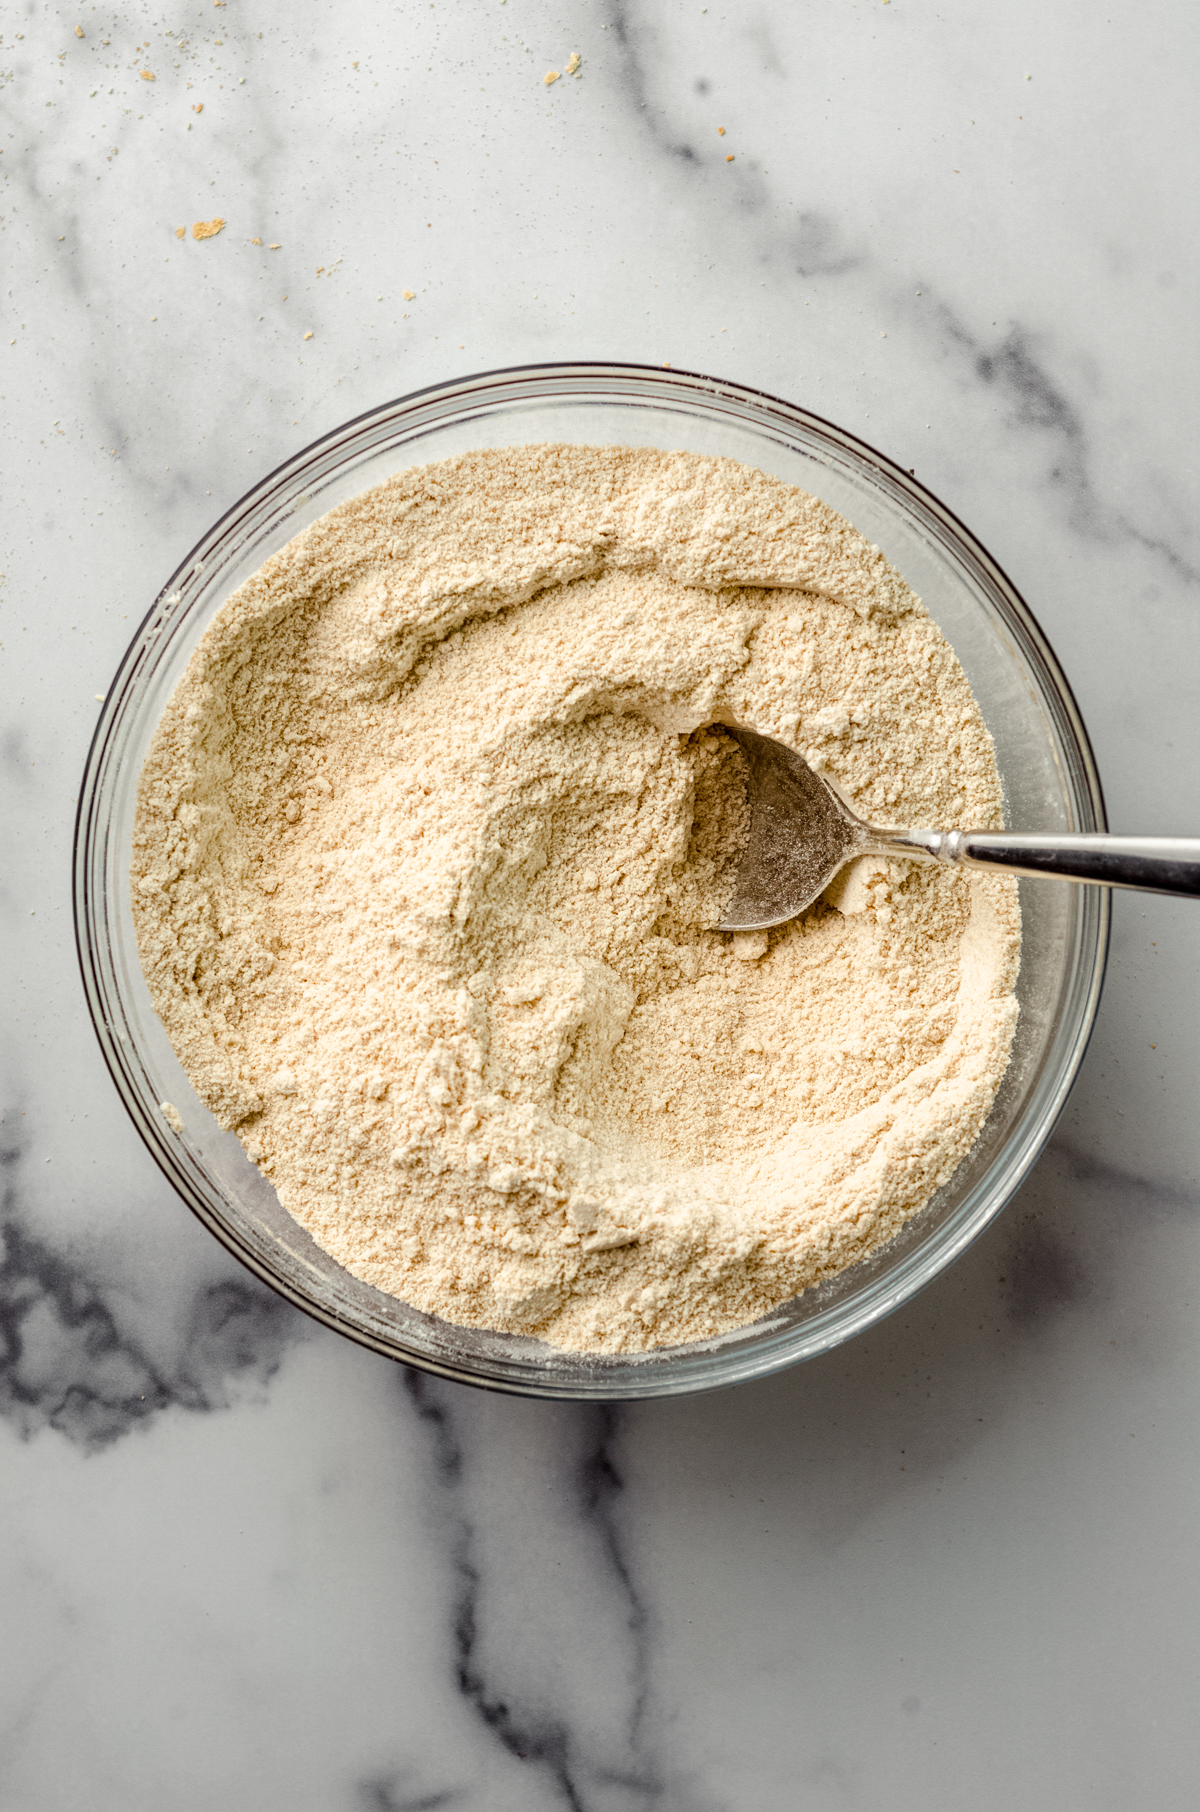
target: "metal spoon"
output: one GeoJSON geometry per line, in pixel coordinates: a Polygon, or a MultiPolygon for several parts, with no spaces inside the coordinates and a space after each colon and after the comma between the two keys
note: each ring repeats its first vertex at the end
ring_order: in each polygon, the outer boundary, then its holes
{"type": "Polygon", "coordinates": [[[749,765],[750,826],[733,893],[718,929],[731,932],[765,929],[791,920],[810,906],[848,862],[865,855],[931,861],[1017,874],[1054,876],[1078,882],[1200,897],[1200,839],[1149,838],[1086,834],[881,829],[857,819],[831,786],[793,750],[771,738],[737,726],[726,726],[742,747],[749,765]]]}

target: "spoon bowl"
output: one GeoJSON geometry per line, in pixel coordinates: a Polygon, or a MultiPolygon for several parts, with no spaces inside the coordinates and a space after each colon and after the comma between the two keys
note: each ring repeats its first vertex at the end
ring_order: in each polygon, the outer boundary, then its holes
{"type": "Polygon", "coordinates": [[[828,784],[801,756],[781,742],[740,726],[727,726],[741,747],[748,767],[750,823],[733,892],[717,929],[730,932],[766,929],[796,917],[810,906],[848,862],[871,851],[869,827],[856,817],[828,784]]]}

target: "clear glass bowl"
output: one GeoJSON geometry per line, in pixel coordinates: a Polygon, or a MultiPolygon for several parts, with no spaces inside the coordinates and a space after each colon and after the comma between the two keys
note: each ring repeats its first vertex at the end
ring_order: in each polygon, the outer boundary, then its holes
{"type": "Polygon", "coordinates": [[[128,881],[137,778],[160,714],[208,623],[238,585],[315,517],[404,468],[486,446],[548,441],[683,449],[740,460],[818,495],[878,545],[916,590],[960,658],[994,740],[1011,828],[1086,831],[1106,827],[1102,795],[1088,739],[1070,690],[1036,621],[996,563],[942,504],[883,456],[820,418],[767,395],[690,373],[611,364],[558,364],[482,374],[403,397],[342,426],[266,477],[212,528],[173,575],[137,632],[108,692],[83,778],[76,829],[75,906],[77,941],[87,999],[105,1059],[136,1127],[162,1170],[203,1223],[259,1277],[317,1319],[382,1354],[458,1380],[535,1396],[610,1399],[685,1393],[759,1377],[820,1353],[875,1324],[950,1264],[1000,1211],[1032,1167],[1061,1109],[1086,1047],[1102,984],[1109,923],[1108,891],[1038,880],[1020,883],[1024,922],[1019,1023],[1009,1069],[978,1142],[950,1181],[886,1248],[752,1325],[714,1340],[633,1356],[567,1354],[530,1339],[455,1327],[390,1297],[346,1273],[281,1207],[271,1185],[195,1097],[151,1004],[136,950],[128,881]],[[177,1134],[160,1109],[165,1100],[179,1109],[184,1130],[177,1134]]]}

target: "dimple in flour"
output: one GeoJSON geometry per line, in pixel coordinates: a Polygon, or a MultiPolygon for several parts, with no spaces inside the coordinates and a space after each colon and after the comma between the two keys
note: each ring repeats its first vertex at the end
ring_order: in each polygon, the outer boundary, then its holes
{"type": "Polygon", "coordinates": [[[906,583],[842,517],[804,493],[730,460],[618,448],[531,446],[488,451],[406,472],[312,524],[235,593],[212,624],[164,714],[141,777],[132,878],[139,947],[155,1004],[197,1093],[271,1179],[285,1208],[358,1277],[454,1323],[531,1334],[569,1350],[634,1351],[713,1336],[751,1321],[888,1240],[951,1174],[977,1137],[1006,1066],[1015,1024],[1020,931],[1015,883],[1000,877],[865,860],[799,920],[766,934],[715,933],[746,825],[745,769],[722,719],[789,741],[872,821],[1000,827],[1002,798],[992,745],[958,661],[906,583]]]}

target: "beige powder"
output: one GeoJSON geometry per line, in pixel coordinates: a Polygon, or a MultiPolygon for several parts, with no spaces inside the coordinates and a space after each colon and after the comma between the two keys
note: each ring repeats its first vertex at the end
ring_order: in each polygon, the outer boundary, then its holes
{"type": "Polygon", "coordinates": [[[452,1322],[534,1334],[568,1349],[635,1350],[710,1336],[750,1321],[886,1241],[950,1175],[978,1135],[1006,1065],[1015,1022],[1019,923],[1013,883],[902,863],[861,863],[797,923],[734,939],[711,930],[729,888],[746,817],[743,759],[722,718],[789,740],[876,822],[999,826],[1000,789],[990,740],[953,652],[899,575],[845,520],[806,494],[733,462],[645,450],[536,445],[485,452],[406,472],[317,521],[242,586],[213,623],[165,713],[142,776],[132,878],[140,949],[155,1003],[197,1092],[271,1178],[285,1207],[352,1273],[452,1322]]]}

